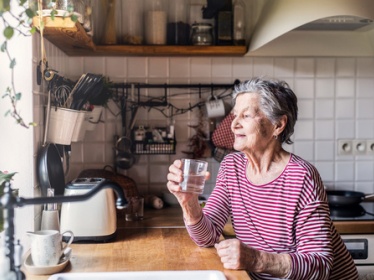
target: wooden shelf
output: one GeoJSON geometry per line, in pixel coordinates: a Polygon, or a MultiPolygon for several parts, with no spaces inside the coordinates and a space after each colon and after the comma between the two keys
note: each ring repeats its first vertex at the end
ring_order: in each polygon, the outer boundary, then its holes
{"type": "MultiPolygon", "coordinates": [[[[247,46],[179,46],[157,45],[95,45],[90,36],[88,36],[84,29],[79,23],[71,24],[70,19],[66,18],[64,19],[60,18],[56,21],[56,17],[53,21],[48,17],[43,18],[45,28],[44,29],[44,37],[49,41],[60,49],[69,56],[242,56],[246,54],[247,50],[247,46]]],[[[37,17],[33,21],[34,26],[39,26],[39,21],[37,17]]]]}

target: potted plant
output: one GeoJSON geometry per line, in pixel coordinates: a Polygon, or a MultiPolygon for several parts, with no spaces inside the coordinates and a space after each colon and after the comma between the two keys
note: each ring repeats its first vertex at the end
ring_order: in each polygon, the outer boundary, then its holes
{"type": "MultiPolygon", "coordinates": [[[[31,115],[29,111],[25,112],[25,106],[20,103],[22,96],[21,91],[17,90],[17,86],[25,91],[25,87],[21,84],[24,80],[15,72],[18,60],[11,54],[25,52],[25,50],[14,49],[10,46],[14,41],[10,42],[12,39],[17,38],[31,36],[37,31],[37,28],[31,24],[32,20],[36,15],[36,12],[29,7],[29,1],[25,0],[0,0],[0,50],[2,57],[1,61],[3,66],[9,65],[9,76],[6,69],[2,68],[2,74],[0,94],[2,98],[0,99],[1,105],[1,115],[13,118],[17,126],[28,129],[37,123],[25,121],[21,113],[31,115]],[[17,81],[22,81],[18,85],[17,81]]],[[[13,138],[21,135],[21,137],[32,134],[32,131],[25,133],[16,128],[9,134],[11,124],[4,121],[0,121],[3,132],[3,139],[6,143],[2,143],[7,147],[1,151],[13,150],[15,160],[20,153],[14,149],[15,145],[12,145],[13,138]]],[[[16,172],[12,173],[0,172],[0,195],[3,194],[4,187],[6,182],[11,182],[16,172]]],[[[15,161],[11,161],[6,168],[3,163],[0,167],[3,170],[7,168],[13,168],[18,165],[15,161]]],[[[55,10],[51,9],[51,18],[53,19],[55,14],[55,10]]],[[[2,154],[1,156],[4,160],[7,156],[2,154]]],[[[39,4],[46,1],[37,0],[39,4]]],[[[28,94],[26,100],[30,97],[28,94]]],[[[3,228],[0,225],[0,231],[3,228]]],[[[2,212],[0,208],[0,216],[2,212]]],[[[43,23],[40,27],[43,28],[43,23]]],[[[57,0],[51,0],[52,2],[57,0]]]]}
{"type": "Polygon", "coordinates": [[[97,124],[100,120],[102,112],[104,107],[107,107],[108,102],[113,96],[113,90],[111,89],[112,83],[109,78],[104,76],[102,79],[102,84],[97,88],[98,92],[93,92],[88,99],[88,103],[89,105],[87,109],[86,120],[86,130],[90,131],[94,130],[97,124]]]}

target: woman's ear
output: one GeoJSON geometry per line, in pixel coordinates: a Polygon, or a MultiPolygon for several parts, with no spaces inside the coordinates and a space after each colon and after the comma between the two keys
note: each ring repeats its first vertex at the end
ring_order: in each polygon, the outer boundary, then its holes
{"type": "Polygon", "coordinates": [[[278,123],[276,124],[275,125],[275,129],[276,135],[280,135],[283,131],[285,128],[287,124],[287,121],[288,119],[286,115],[283,115],[280,119],[278,123]]]}

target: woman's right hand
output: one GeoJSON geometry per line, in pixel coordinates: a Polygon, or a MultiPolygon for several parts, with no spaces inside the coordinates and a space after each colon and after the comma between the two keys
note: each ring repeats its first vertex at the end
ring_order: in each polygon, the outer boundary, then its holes
{"type": "MultiPolygon", "coordinates": [[[[199,203],[198,198],[198,194],[193,193],[189,192],[183,192],[180,186],[180,184],[183,180],[182,164],[181,160],[175,160],[169,168],[169,172],[167,176],[167,186],[170,192],[174,194],[182,208],[185,222],[188,225],[196,224],[201,218],[202,214],[202,209],[199,203]]],[[[208,179],[210,175],[208,171],[205,178],[208,179]]]]}
{"type": "Polygon", "coordinates": [[[167,181],[168,179],[167,185],[168,189],[171,193],[175,195],[178,200],[178,202],[182,205],[187,202],[193,197],[197,197],[199,195],[187,192],[182,192],[182,190],[180,184],[183,181],[182,164],[181,160],[177,159],[173,163],[169,168],[169,172],[167,176],[167,181]]]}

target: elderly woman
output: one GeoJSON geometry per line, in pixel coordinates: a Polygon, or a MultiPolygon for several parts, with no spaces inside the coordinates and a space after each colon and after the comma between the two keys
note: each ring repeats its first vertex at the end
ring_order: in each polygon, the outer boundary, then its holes
{"type": "Polygon", "coordinates": [[[266,80],[256,78],[237,85],[233,95],[235,103],[233,110],[234,118],[231,128],[235,136],[234,147],[238,152],[227,155],[221,163],[216,182],[216,186],[203,209],[199,206],[197,194],[182,192],[179,184],[182,180],[181,161],[177,160],[170,166],[167,186],[170,192],[174,194],[182,207],[186,227],[192,239],[200,246],[214,246],[225,268],[230,269],[244,269],[248,271],[252,279],[351,279],[358,279],[358,274],[352,259],[330,218],[327,198],[320,175],[314,166],[296,155],[282,149],[282,143],[292,144],[291,138],[297,118],[297,98],[286,82],[266,80]],[[236,238],[218,241],[228,217],[231,217],[236,238]]]}

